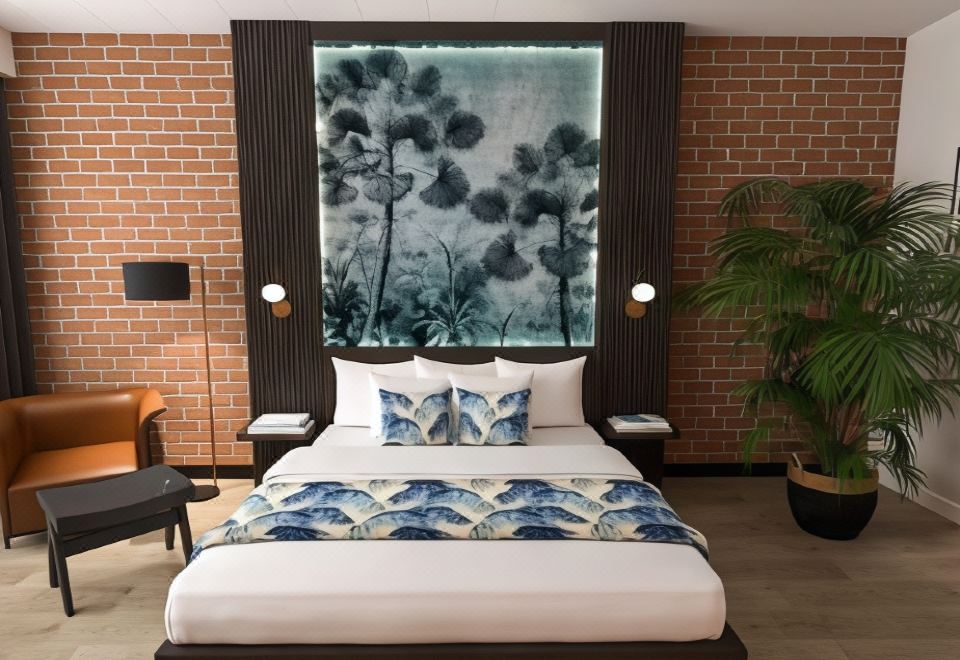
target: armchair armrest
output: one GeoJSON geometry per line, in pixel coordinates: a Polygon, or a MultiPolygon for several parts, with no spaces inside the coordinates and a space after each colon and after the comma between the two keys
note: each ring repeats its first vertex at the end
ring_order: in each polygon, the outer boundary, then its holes
{"type": "Polygon", "coordinates": [[[25,440],[20,431],[16,411],[17,403],[13,400],[0,401],[0,522],[3,528],[3,541],[4,547],[9,548],[9,538],[11,534],[11,521],[8,497],[8,488],[26,452],[25,440]]]}
{"type": "Polygon", "coordinates": [[[137,448],[138,464],[141,468],[149,466],[151,461],[149,444],[150,423],[158,416],[167,410],[160,393],[154,389],[144,389],[139,400],[138,415],[137,448]]]}

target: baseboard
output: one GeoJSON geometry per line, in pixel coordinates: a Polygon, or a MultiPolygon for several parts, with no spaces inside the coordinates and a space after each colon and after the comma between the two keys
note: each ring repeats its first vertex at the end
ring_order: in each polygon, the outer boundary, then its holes
{"type": "MultiPolygon", "coordinates": [[[[253,479],[253,465],[227,465],[227,466],[217,466],[217,474],[218,478],[231,479],[253,479]]],[[[212,479],[212,470],[211,466],[183,466],[171,465],[171,467],[190,479],[212,479]]]]}
{"type": "Polygon", "coordinates": [[[754,463],[749,472],[745,471],[744,466],[740,463],[672,463],[664,465],[664,477],[734,477],[753,476],[757,477],[786,476],[787,463],[754,463]]]}
{"type": "MultiPolygon", "coordinates": [[[[921,506],[928,509],[954,523],[960,525],[960,504],[935,493],[924,486],[919,489],[917,495],[909,498],[921,506]]],[[[892,490],[899,492],[898,486],[894,477],[885,470],[880,470],[880,483],[892,490]]]]}
{"type": "Polygon", "coordinates": [[[917,495],[914,499],[917,503],[926,508],[959,525],[960,525],[960,504],[929,491],[926,487],[922,487],[917,495]]]}

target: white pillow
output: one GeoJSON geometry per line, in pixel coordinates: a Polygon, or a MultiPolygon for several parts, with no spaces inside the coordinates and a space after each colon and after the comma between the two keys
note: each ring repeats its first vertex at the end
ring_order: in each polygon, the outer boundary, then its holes
{"type": "Polygon", "coordinates": [[[533,381],[534,373],[530,368],[525,370],[517,370],[513,375],[500,377],[492,376],[480,376],[451,373],[449,379],[454,388],[458,387],[479,391],[510,391],[530,388],[533,381]]]}
{"type": "Polygon", "coordinates": [[[532,389],[533,371],[522,372],[518,371],[514,376],[501,378],[489,376],[479,376],[450,373],[449,378],[454,391],[452,401],[454,429],[458,428],[459,422],[459,400],[456,388],[462,388],[466,390],[477,392],[485,391],[498,392],[509,392],[527,389],[532,389]]]}
{"type": "Polygon", "coordinates": [[[465,364],[449,363],[431,360],[418,356],[414,356],[414,361],[418,378],[447,378],[450,373],[494,377],[498,376],[496,367],[494,362],[478,364],[465,364]]]}
{"type": "Polygon", "coordinates": [[[582,400],[582,378],[586,355],[569,361],[541,364],[511,362],[498,357],[495,361],[499,376],[514,376],[527,372],[533,371],[531,411],[531,427],[581,426],[585,424],[582,400]]]}
{"type": "Polygon", "coordinates": [[[390,376],[374,373],[368,375],[372,396],[371,403],[370,436],[379,436],[382,432],[382,424],[381,401],[379,393],[381,389],[394,393],[409,394],[432,394],[445,392],[451,389],[451,383],[445,378],[437,379],[415,378],[390,376]]]}
{"type": "Polygon", "coordinates": [[[395,376],[415,377],[416,373],[413,361],[384,364],[374,364],[355,362],[331,357],[336,375],[336,405],[333,420],[333,424],[341,426],[360,426],[367,427],[371,425],[372,398],[369,377],[371,373],[395,376]]]}

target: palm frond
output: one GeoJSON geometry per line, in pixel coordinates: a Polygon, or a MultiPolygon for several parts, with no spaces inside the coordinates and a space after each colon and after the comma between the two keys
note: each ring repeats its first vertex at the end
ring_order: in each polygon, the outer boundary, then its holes
{"type": "Polygon", "coordinates": [[[739,260],[761,260],[765,262],[792,264],[806,252],[814,247],[810,242],[782,230],[763,227],[744,227],[731,230],[713,242],[712,251],[716,258],[718,267],[722,268],[731,262],[739,260]]]}
{"type": "Polygon", "coordinates": [[[677,305],[700,308],[706,317],[719,317],[736,311],[750,320],[733,347],[749,342],[762,344],[768,355],[766,379],[746,381],[734,391],[745,400],[745,413],[757,418],[757,425],[744,440],[745,463],[776,426],[794,418],[805,425],[803,439],[818,456],[825,473],[844,478],[863,478],[876,462],[890,468],[904,493],[918,489],[924,474],[916,468],[913,441],[922,419],[935,419],[957,406],[960,389],[960,257],[953,253],[960,239],[960,219],[945,212],[951,189],[941,184],[900,185],[884,196],[856,180],[830,180],[795,186],[769,176],[732,187],[720,204],[719,214],[729,219],[731,228],[712,244],[716,274],[679,292],[677,305]],[[755,217],[767,218],[778,212],[797,220],[789,231],[754,224],[755,217]],[[883,438],[883,450],[867,449],[870,433],[883,438]],[[770,418],[769,407],[786,406],[787,415],[770,418]]]}
{"type": "Polygon", "coordinates": [[[937,254],[942,251],[953,251],[960,233],[960,220],[945,211],[949,201],[950,189],[942,184],[928,183],[915,186],[903,184],[894,189],[888,196],[873,203],[868,212],[860,220],[861,243],[890,251],[910,259],[921,253],[937,254]]]}
{"type": "Polygon", "coordinates": [[[901,494],[916,495],[925,477],[924,473],[915,466],[916,455],[913,434],[916,430],[905,416],[890,415],[874,420],[871,425],[871,432],[880,436],[883,441],[883,449],[867,454],[870,459],[886,467],[896,478],[901,494]]]}
{"type": "Polygon", "coordinates": [[[888,249],[871,245],[864,245],[851,250],[835,258],[830,267],[830,280],[842,289],[868,300],[895,301],[903,299],[903,284],[909,280],[908,274],[909,264],[902,256],[888,249]]]}
{"type": "Polygon", "coordinates": [[[771,424],[758,424],[758,426],[751,430],[744,439],[742,445],[744,472],[748,474],[750,473],[753,461],[753,455],[760,443],[768,441],[773,428],[771,424]]]}
{"type": "Polygon", "coordinates": [[[814,294],[817,283],[814,278],[808,278],[803,267],[738,260],[730,263],[712,279],[678,292],[679,305],[686,307],[702,307],[706,316],[719,317],[733,308],[760,305],[772,313],[774,309],[783,310],[804,309],[814,294]]]}
{"type": "Polygon", "coordinates": [[[765,203],[776,203],[782,200],[783,196],[790,193],[793,189],[783,180],[772,177],[749,180],[730,189],[721,202],[718,215],[727,217],[732,221],[739,218],[746,225],[751,216],[759,212],[765,203]]]}

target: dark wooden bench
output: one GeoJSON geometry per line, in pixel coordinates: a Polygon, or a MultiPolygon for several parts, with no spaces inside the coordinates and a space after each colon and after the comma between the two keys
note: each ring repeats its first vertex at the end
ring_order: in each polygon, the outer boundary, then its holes
{"type": "Polygon", "coordinates": [[[60,587],[64,610],[67,616],[73,616],[74,610],[66,562],[67,557],[164,528],[167,549],[172,551],[174,540],[174,527],[179,525],[185,561],[189,562],[192,546],[192,541],[186,506],[194,494],[194,483],[171,467],[158,465],[110,479],[84,484],[46,489],[37,492],[37,498],[47,520],[50,587],[60,587]]]}

